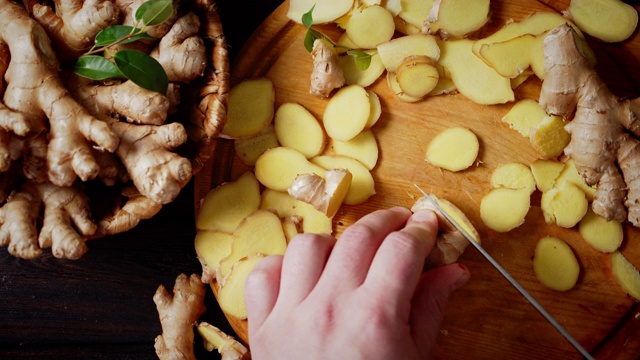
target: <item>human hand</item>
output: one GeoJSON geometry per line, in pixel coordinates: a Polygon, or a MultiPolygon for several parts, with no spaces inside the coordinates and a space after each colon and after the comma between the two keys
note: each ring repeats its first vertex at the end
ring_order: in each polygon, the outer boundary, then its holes
{"type": "Polygon", "coordinates": [[[270,256],[259,262],[248,277],[245,286],[245,300],[248,312],[249,334],[252,356],[257,359],[407,359],[430,358],[444,313],[449,294],[466,283],[470,275],[466,267],[456,264],[436,268],[423,273],[424,260],[434,245],[437,232],[437,220],[434,213],[427,210],[419,211],[412,215],[408,209],[399,207],[377,211],[365,216],[344,231],[339,241],[329,235],[301,234],[292,239],[284,256],[270,256]]]}

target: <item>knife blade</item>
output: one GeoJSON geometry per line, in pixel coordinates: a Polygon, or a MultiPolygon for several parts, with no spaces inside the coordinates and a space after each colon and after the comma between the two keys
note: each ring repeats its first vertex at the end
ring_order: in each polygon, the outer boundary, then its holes
{"type": "Polygon", "coordinates": [[[495,269],[507,279],[509,283],[513,286],[539,311],[556,329],[566,340],[588,360],[594,360],[594,358],[565,330],[537,301],[487,252],[480,244],[473,240],[472,236],[445,210],[429,195],[416,184],[414,185],[432,204],[480,253],[488,260],[495,269]]]}

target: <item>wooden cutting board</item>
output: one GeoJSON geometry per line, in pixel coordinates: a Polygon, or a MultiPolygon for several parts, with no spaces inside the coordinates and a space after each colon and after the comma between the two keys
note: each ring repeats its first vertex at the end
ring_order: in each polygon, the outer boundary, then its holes
{"type": "MultiPolygon", "coordinates": [[[[500,121],[513,104],[490,106],[478,105],[458,95],[432,97],[417,103],[407,103],[395,97],[382,77],[370,87],[381,99],[384,114],[373,130],[380,146],[380,161],[372,173],[376,181],[376,194],[362,205],[344,207],[334,218],[335,235],[364,215],[374,210],[398,205],[410,207],[419,195],[413,184],[451,201],[466,213],[479,230],[485,249],[509,272],[587,349],[605,358],[636,359],[640,356],[640,330],[637,305],[617,285],[610,272],[609,256],[593,249],[583,241],[575,229],[564,229],[546,224],[539,206],[540,192],[535,193],[524,225],[508,233],[497,233],[484,226],[479,216],[480,199],[490,190],[489,175],[500,164],[516,161],[529,164],[539,157],[528,141],[500,121]],[[546,289],[535,278],[532,267],[533,250],[538,239],[548,235],[559,237],[569,244],[578,257],[582,270],[578,285],[570,291],[562,293],[546,289]],[[451,126],[465,126],[477,134],[481,145],[478,165],[462,172],[453,173],[436,168],[423,160],[427,144],[436,133],[451,126]]],[[[579,353],[476,251],[470,248],[460,260],[473,273],[470,283],[451,297],[435,352],[437,359],[580,359],[579,353]]],[[[232,65],[232,82],[259,77],[268,77],[276,87],[276,105],[292,101],[302,104],[320,120],[327,102],[309,95],[309,79],[312,68],[310,56],[303,46],[304,27],[286,19],[286,1],[255,32],[232,65]]],[[[610,45],[591,42],[599,60],[599,70],[612,89],[621,95],[637,97],[640,93],[634,84],[640,84],[640,72],[635,64],[640,56],[640,39],[635,36],[624,44],[610,45]]],[[[234,157],[232,141],[219,140],[213,160],[196,179],[196,205],[208,190],[223,182],[234,179],[248,169],[234,157]]],[[[492,19],[488,34],[510,19],[519,20],[536,11],[564,10],[570,1],[493,0],[491,5],[492,19]]],[[[627,225],[622,253],[640,268],[640,231],[627,225]]],[[[517,98],[539,98],[540,80],[530,79],[515,91],[517,98]]],[[[240,339],[247,341],[246,322],[229,318],[240,339]]],[[[322,27],[323,32],[336,35],[334,27],[322,27]]]]}

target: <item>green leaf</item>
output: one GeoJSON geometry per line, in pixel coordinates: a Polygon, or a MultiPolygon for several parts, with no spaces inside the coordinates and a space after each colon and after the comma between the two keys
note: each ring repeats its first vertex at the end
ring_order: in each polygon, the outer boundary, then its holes
{"type": "Polygon", "coordinates": [[[366,70],[369,68],[371,61],[371,55],[368,53],[360,50],[350,49],[351,50],[347,50],[347,54],[353,57],[356,63],[356,66],[361,70],[366,70]]]}
{"type": "Polygon", "coordinates": [[[149,90],[158,92],[162,94],[166,94],[168,83],[168,78],[162,66],[152,57],[142,52],[135,50],[119,50],[114,57],[115,64],[122,74],[141,87],[149,90]]]}
{"type": "Polygon", "coordinates": [[[304,45],[307,50],[307,51],[311,52],[313,48],[313,45],[316,39],[325,39],[326,37],[321,33],[313,29],[309,28],[306,34],[305,33],[304,45]]]}
{"type": "Polygon", "coordinates": [[[150,26],[162,24],[164,22],[172,16],[174,11],[173,6],[173,0],[148,0],[141,5],[137,10],[135,14],[135,19],[138,21],[142,21],[145,25],[150,26]]]}
{"type": "Polygon", "coordinates": [[[147,39],[154,40],[154,38],[140,29],[125,25],[113,25],[104,29],[97,34],[95,40],[95,47],[102,47],[111,45],[117,42],[124,44],[133,42],[142,39],[147,39]]]}
{"type": "Polygon", "coordinates": [[[314,10],[315,6],[315,3],[310,10],[302,16],[301,20],[303,25],[307,28],[309,28],[311,27],[313,23],[313,19],[312,14],[314,10]]]}
{"type": "Polygon", "coordinates": [[[115,77],[122,77],[123,75],[118,69],[115,64],[101,56],[89,55],[79,57],[74,68],[75,73],[86,78],[94,80],[102,80],[115,77]]]}

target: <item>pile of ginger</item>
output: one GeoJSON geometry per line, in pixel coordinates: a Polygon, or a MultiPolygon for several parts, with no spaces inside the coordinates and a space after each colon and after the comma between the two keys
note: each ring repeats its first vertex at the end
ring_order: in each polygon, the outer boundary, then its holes
{"type": "Polygon", "coordinates": [[[148,27],[147,33],[156,39],[117,45],[147,52],[162,65],[169,79],[167,94],[146,90],[126,79],[95,81],[80,77],[73,72],[74,61],[93,45],[96,34],[108,26],[122,24],[134,26],[134,13],[144,0],[57,0],[48,5],[26,0],[21,4],[11,0],[0,0],[0,203],[0,242],[15,257],[34,258],[50,247],[54,257],[76,259],[87,251],[86,240],[128,230],[141,220],[153,216],[163,205],[172,202],[206,160],[224,123],[228,73],[226,46],[214,2],[209,0],[194,0],[188,4],[175,0],[173,16],[162,24],[148,27]]]}

